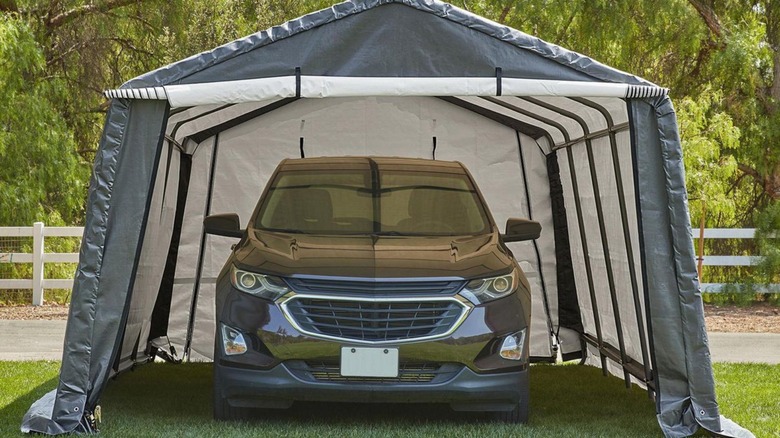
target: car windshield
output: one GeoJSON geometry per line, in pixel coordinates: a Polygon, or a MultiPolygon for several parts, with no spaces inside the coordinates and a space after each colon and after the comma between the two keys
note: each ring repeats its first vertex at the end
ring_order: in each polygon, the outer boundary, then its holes
{"type": "Polygon", "coordinates": [[[408,235],[473,235],[487,233],[490,229],[486,213],[476,191],[467,175],[458,173],[441,173],[401,170],[336,170],[280,171],[269,188],[254,222],[255,228],[273,231],[313,234],[408,235]]]}

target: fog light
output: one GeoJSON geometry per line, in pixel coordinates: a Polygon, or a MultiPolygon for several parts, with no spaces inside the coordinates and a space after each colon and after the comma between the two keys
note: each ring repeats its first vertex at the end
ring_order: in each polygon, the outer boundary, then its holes
{"type": "Polygon", "coordinates": [[[245,353],[247,350],[247,346],[242,334],[238,331],[228,326],[222,325],[223,343],[223,347],[225,355],[236,355],[245,353]]]}
{"type": "Polygon", "coordinates": [[[508,336],[503,341],[500,351],[500,356],[505,359],[518,361],[523,359],[522,358],[526,333],[526,328],[516,333],[508,336]]]}

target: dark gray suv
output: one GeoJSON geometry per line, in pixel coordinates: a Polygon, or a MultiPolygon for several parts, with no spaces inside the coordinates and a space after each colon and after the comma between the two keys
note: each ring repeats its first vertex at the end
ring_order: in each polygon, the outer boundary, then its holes
{"type": "Polygon", "coordinates": [[[500,234],[470,174],[461,163],[414,159],[362,157],[287,159],[276,168],[245,230],[234,213],[209,216],[204,222],[207,233],[240,238],[217,280],[217,327],[214,357],[214,416],[218,419],[241,419],[257,408],[287,408],[296,400],[318,401],[446,403],[457,411],[490,411],[503,421],[526,422],[529,414],[528,343],[531,303],[528,282],[505,242],[538,238],[541,229],[538,223],[522,219],[509,219],[506,234],[500,234]]]}

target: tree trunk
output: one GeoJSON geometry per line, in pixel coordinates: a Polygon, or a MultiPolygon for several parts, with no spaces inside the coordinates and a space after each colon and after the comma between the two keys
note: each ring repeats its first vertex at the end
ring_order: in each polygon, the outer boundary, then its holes
{"type": "Polygon", "coordinates": [[[714,39],[720,39],[722,35],[722,27],[720,21],[711,5],[707,4],[701,0],[689,0],[689,2],[697,11],[706,25],[715,37],[714,39]]]}
{"type": "MultiPolygon", "coordinates": [[[[773,78],[769,93],[771,98],[769,104],[770,114],[775,114],[780,106],[780,12],[778,4],[778,0],[767,0],[764,5],[766,17],[766,29],[767,41],[773,53],[773,78]]],[[[767,168],[763,186],[765,193],[774,201],[780,200],[780,161],[776,155],[778,145],[774,144],[769,144],[767,150],[767,168]]]]}
{"type": "Polygon", "coordinates": [[[766,21],[766,30],[767,42],[773,53],[773,80],[769,92],[772,101],[770,111],[775,112],[780,101],[780,29],[778,21],[780,11],[777,10],[776,0],[767,0],[764,4],[766,21]]]}

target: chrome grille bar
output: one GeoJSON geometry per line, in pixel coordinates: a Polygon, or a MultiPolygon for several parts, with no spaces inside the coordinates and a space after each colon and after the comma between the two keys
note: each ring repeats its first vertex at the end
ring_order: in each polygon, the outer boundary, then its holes
{"type": "Polygon", "coordinates": [[[297,294],[289,297],[280,304],[286,317],[296,329],[309,336],[352,343],[363,343],[374,344],[414,342],[444,337],[452,333],[466,317],[471,306],[455,297],[420,297],[366,298],[358,297],[297,294]]]}

